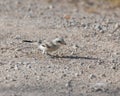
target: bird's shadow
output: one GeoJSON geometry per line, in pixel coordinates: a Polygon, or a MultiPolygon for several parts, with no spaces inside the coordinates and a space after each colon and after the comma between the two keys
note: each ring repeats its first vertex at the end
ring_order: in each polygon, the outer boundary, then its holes
{"type": "Polygon", "coordinates": [[[68,56],[60,56],[56,55],[56,56],[51,55],[51,58],[59,58],[72,59],[82,59],[95,60],[100,60],[98,58],[88,57],[89,56],[84,57],[72,55],[68,56]]]}

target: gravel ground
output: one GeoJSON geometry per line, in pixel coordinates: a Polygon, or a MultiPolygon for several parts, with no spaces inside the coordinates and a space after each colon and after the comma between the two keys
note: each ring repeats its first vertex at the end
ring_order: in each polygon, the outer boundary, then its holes
{"type": "Polygon", "coordinates": [[[79,0],[79,2],[76,0],[27,0],[0,0],[0,63],[0,96],[120,96],[120,9],[118,8],[114,9],[105,5],[109,5],[105,2],[94,2],[94,0],[89,1],[85,1],[79,0]],[[65,38],[67,45],[62,47],[57,52],[51,53],[55,56],[58,55],[57,57],[53,58],[44,55],[38,50],[38,46],[34,44],[22,42],[22,40],[52,40],[57,36],[61,36],[65,38]]]}

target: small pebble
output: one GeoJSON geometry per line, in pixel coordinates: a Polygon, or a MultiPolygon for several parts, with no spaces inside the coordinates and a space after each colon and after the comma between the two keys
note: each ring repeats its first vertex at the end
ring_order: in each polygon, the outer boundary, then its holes
{"type": "Polygon", "coordinates": [[[64,18],[68,20],[72,17],[69,15],[64,15],[64,18]]]}
{"type": "Polygon", "coordinates": [[[53,5],[49,5],[48,7],[49,9],[53,9],[54,8],[53,5]]]}
{"type": "Polygon", "coordinates": [[[26,65],[31,64],[28,62],[24,62],[21,64],[26,65]]]}
{"type": "Polygon", "coordinates": [[[101,33],[102,33],[106,32],[103,30],[98,31],[101,33]]]}
{"type": "Polygon", "coordinates": [[[93,79],[97,77],[93,74],[90,74],[89,77],[89,79],[93,79]]]}
{"type": "Polygon", "coordinates": [[[27,65],[27,68],[31,68],[31,65],[27,65]]]}
{"type": "Polygon", "coordinates": [[[37,80],[39,81],[40,80],[40,76],[37,76],[36,79],[37,80]]]}
{"type": "Polygon", "coordinates": [[[96,24],[95,27],[96,30],[101,30],[102,29],[100,25],[98,24],[96,24]]]}
{"type": "Polygon", "coordinates": [[[91,85],[90,88],[91,86],[92,91],[96,92],[101,91],[99,92],[104,92],[108,90],[107,85],[108,87],[107,83],[103,83],[99,82],[101,83],[96,83],[91,85]]]}
{"type": "Polygon", "coordinates": [[[76,44],[71,47],[76,50],[76,49],[80,47],[76,44]]]}
{"type": "Polygon", "coordinates": [[[64,74],[61,76],[61,79],[67,76],[68,75],[64,74]]]}
{"type": "Polygon", "coordinates": [[[89,65],[88,68],[91,69],[95,69],[95,66],[91,65],[89,65]]]}
{"type": "Polygon", "coordinates": [[[12,57],[14,58],[18,58],[18,56],[16,54],[12,57]]]}
{"type": "Polygon", "coordinates": [[[116,28],[120,27],[120,24],[118,23],[115,25],[115,29],[116,28]]]}
{"type": "Polygon", "coordinates": [[[22,63],[23,62],[18,62],[16,63],[21,65],[22,63]]]}
{"type": "Polygon", "coordinates": [[[49,66],[48,64],[47,68],[51,68],[50,64],[49,66]]]}
{"type": "Polygon", "coordinates": [[[15,79],[11,79],[11,81],[18,81],[15,79]]]}
{"type": "Polygon", "coordinates": [[[85,65],[83,64],[85,63],[80,63],[81,66],[85,65]]]}
{"type": "Polygon", "coordinates": [[[72,80],[68,81],[65,85],[65,87],[71,87],[71,81],[72,80]]]}
{"type": "Polygon", "coordinates": [[[15,65],[14,68],[15,70],[19,70],[18,65],[15,65]]]}
{"type": "Polygon", "coordinates": [[[114,66],[110,66],[112,67],[110,68],[115,70],[116,68],[116,66],[112,65],[114,66]]]}
{"type": "Polygon", "coordinates": [[[15,39],[21,39],[21,36],[20,35],[16,35],[15,39]]]}
{"type": "Polygon", "coordinates": [[[87,27],[89,26],[85,24],[81,24],[81,26],[85,29],[89,28],[87,27]]]}
{"type": "Polygon", "coordinates": [[[80,74],[79,73],[75,73],[75,77],[78,77],[80,74]]]}
{"type": "Polygon", "coordinates": [[[100,65],[104,64],[104,61],[103,60],[99,60],[98,59],[97,64],[100,65]]]}
{"type": "Polygon", "coordinates": [[[105,77],[106,77],[106,74],[103,74],[100,76],[105,77]]]}
{"type": "Polygon", "coordinates": [[[95,30],[97,30],[102,33],[104,33],[104,31],[103,27],[98,24],[96,25],[95,26],[95,30]]]}

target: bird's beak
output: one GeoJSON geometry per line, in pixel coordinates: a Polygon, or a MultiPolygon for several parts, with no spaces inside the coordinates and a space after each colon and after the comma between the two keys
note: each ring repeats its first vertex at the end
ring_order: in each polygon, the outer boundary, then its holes
{"type": "Polygon", "coordinates": [[[63,42],[63,45],[66,45],[66,42],[63,42]]]}

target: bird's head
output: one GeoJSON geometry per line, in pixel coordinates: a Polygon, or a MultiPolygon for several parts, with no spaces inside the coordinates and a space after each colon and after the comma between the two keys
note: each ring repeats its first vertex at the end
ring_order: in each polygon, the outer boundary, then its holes
{"type": "Polygon", "coordinates": [[[61,38],[57,38],[52,41],[53,43],[53,44],[61,46],[59,45],[66,45],[66,43],[63,38],[59,37],[61,38]]]}

